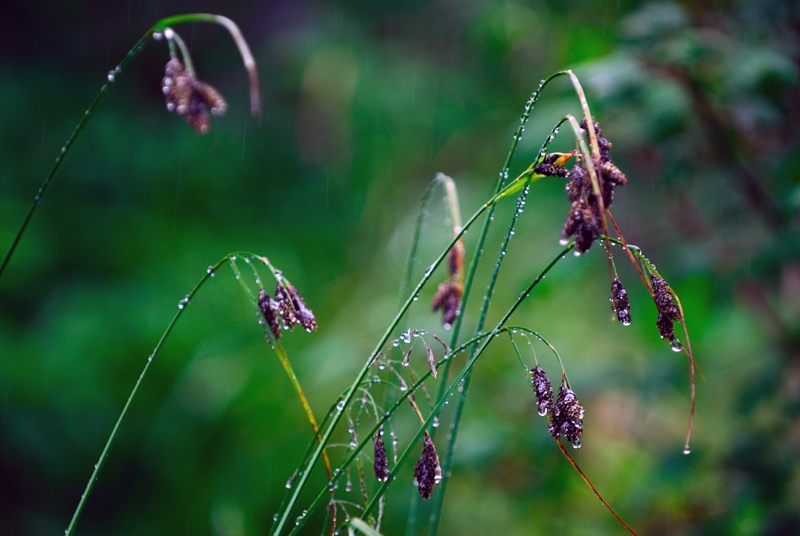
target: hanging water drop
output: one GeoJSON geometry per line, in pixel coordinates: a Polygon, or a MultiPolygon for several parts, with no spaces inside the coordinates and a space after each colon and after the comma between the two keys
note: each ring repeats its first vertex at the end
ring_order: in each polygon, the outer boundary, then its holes
{"type": "Polygon", "coordinates": [[[343,410],[345,406],[345,402],[344,400],[340,400],[337,404],[336,407],[338,411],[342,411],[343,410]]]}
{"type": "Polygon", "coordinates": [[[153,32],[152,36],[154,40],[162,40],[163,38],[164,37],[162,32],[160,31],[156,31],[154,32],[153,32]]]}
{"type": "Polygon", "coordinates": [[[116,75],[114,70],[108,71],[107,78],[110,83],[113,83],[115,80],[116,75]]]}
{"type": "Polygon", "coordinates": [[[675,338],[670,341],[671,347],[671,349],[675,352],[680,352],[684,349],[680,341],[676,338],[675,338]]]}
{"type": "Polygon", "coordinates": [[[581,446],[581,442],[579,438],[572,443],[572,447],[575,449],[579,449],[581,446]]]}
{"type": "Polygon", "coordinates": [[[684,447],[683,452],[684,455],[688,455],[691,453],[691,449],[689,445],[687,443],[684,447]]]}

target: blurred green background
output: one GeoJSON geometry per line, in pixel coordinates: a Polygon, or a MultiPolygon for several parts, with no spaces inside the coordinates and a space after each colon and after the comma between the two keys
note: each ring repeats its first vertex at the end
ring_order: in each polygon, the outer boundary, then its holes
{"type": "MultiPolygon", "coordinates": [[[[165,110],[160,84],[168,54],[165,42],[151,42],[113,88],[65,162],[0,285],[0,534],[62,534],[124,401],[181,299],[213,263],[230,251],[247,250],[268,256],[289,277],[318,316],[319,332],[286,335],[287,348],[316,413],[323,414],[361,365],[394,313],[419,200],[437,170],[456,178],[465,218],[488,198],[528,96],[542,78],[561,68],[574,69],[630,183],[616,192],[615,215],[629,242],[639,245],[680,295],[701,371],[691,456],[681,454],[689,409],[688,363],[657,336],[654,306],[621,256],[617,263],[632,299],[633,326],[609,323],[607,270],[600,249],[560,264],[512,321],[544,334],[559,350],[586,412],[583,447],[575,457],[608,501],[641,534],[800,534],[800,240],[797,211],[800,204],[799,97],[800,11],[790,0],[713,2],[455,2],[146,2],[121,2],[37,2],[4,7],[0,31],[0,244],[4,250],[64,141],[112,69],[150,25],[163,16],[190,11],[220,12],[236,21],[254,50],[262,84],[263,117],[249,117],[246,78],[234,46],[220,27],[199,24],[175,28],[190,46],[199,75],[226,95],[230,110],[202,137],[165,110]]],[[[238,284],[226,268],[195,298],[144,382],[80,523],[78,534],[264,534],[311,434],[307,421],[238,284]]],[[[500,340],[475,368],[440,534],[623,534],[551,441],[511,347],[500,340]]],[[[558,237],[568,206],[561,181],[536,183],[505,261],[489,322],[493,322],[560,249],[558,237]]],[[[547,89],[529,124],[511,175],[527,167],[553,123],[580,109],[565,78],[547,89]]],[[[382,527],[387,534],[401,534],[415,489],[407,473],[394,487],[382,527]]],[[[445,210],[436,202],[422,249],[422,266],[446,243],[445,210]]],[[[514,203],[502,204],[485,250],[491,266],[514,203]]],[[[427,305],[433,286],[413,310],[409,325],[442,333],[427,305]]],[[[558,369],[541,346],[537,354],[552,378],[558,369]]],[[[466,313],[469,331],[485,278],[466,313]]],[[[467,236],[468,257],[472,254],[476,232],[467,236]]],[[[572,148],[567,135],[555,145],[572,148]]]]}

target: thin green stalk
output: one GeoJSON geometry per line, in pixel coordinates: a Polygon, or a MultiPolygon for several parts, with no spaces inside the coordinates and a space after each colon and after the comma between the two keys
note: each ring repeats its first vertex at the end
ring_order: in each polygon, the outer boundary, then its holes
{"type": "Polygon", "coordinates": [[[387,328],[357,375],[353,383],[344,396],[337,404],[337,411],[322,436],[321,442],[315,450],[307,464],[301,469],[300,479],[292,492],[286,507],[279,515],[270,532],[275,535],[279,534],[288,521],[291,511],[307,481],[311,472],[343,414],[343,409],[349,406],[355,394],[358,387],[363,381],[371,366],[387,342],[416,297],[429,280],[435,270],[447,256],[450,250],[480,216],[502,198],[505,190],[501,190],[498,194],[484,204],[474,213],[437,258],[428,268],[419,282],[400,309],[387,328]]]}
{"type": "Polygon", "coordinates": [[[32,217],[61,166],[66,156],[72,148],[79,135],[92,117],[95,111],[118,77],[127,66],[141,51],[150,35],[149,30],[130,50],[117,67],[108,73],[107,80],[103,85],[60,150],[53,165],[40,186],[15,236],[0,265],[0,278],[10,261],[32,217]]]}
{"type": "Polygon", "coordinates": [[[65,536],[72,536],[81,513],[97,479],[99,473],[103,466],[120,427],[144,378],[148,371],[154,359],[161,349],[167,338],[182,315],[190,301],[219,268],[229,261],[230,256],[226,256],[208,269],[206,273],[190,292],[179,302],[178,309],[153,351],[148,357],[147,361],[124,406],[109,436],[91,475],[69,524],[65,532],[65,536]]]}
{"type": "MultiPolygon", "coordinates": [[[[534,165],[543,159],[546,153],[547,147],[554,138],[564,120],[563,118],[553,128],[541,147],[536,160],[514,182],[525,180],[521,195],[518,200],[517,209],[512,215],[508,231],[505,237],[486,292],[476,328],[476,333],[482,331],[489,305],[509,241],[514,232],[515,225],[525,203],[530,183],[543,177],[533,173],[534,165]]],[[[467,396],[471,374],[467,374],[463,388],[456,406],[452,430],[444,459],[443,474],[449,474],[453,463],[457,435],[467,396]]],[[[444,478],[434,498],[430,520],[430,533],[434,536],[437,532],[447,482],[444,478]]],[[[504,169],[508,169],[513,158],[516,145],[522,134],[528,114],[524,114],[517,135],[507,156],[504,169]]],[[[469,280],[472,281],[482,250],[482,245],[474,257],[471,267],[469,280]]],[[[565,71],[553,75],[543,82],[537,90],[537,99],[543,87],[558,76],[566,75],[565,71]]],[[[484,230],[483,240],[488,232],[488,227],[491,222],[491,216],[487,219],[484,230]]],[[[509,192],[515,190],[513,182],[504,190],[509,192]]],[[[535,104],[536,100],[532,98],[529,103],[535,104]]],[[[419,506],[419,499],[415,503],[415,508],[419,506]]],[[[454,340],[459,334],[453,333],[454,340]]]]}

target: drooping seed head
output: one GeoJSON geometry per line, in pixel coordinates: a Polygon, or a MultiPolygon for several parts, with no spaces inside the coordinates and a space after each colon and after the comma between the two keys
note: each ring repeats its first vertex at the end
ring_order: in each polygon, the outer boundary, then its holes
{"type": "Polygon", "coordinates": [[[264,289],[261,289],[259,293],[258,304],[260,310],[263,316],[276,340],[280,339],[281,333],[280,325],[276,315],[276,302],[268,295],[264,289]]]}
{"type": "Polygon", "coordinates": [[[388,466],[388,461],[384,442],[381,436],[381,432],[380,430],[374,439],[374,473],[377,480],[381,482],[388,480],[390,472],[388,466]]]}
{"type": "Polygon", "coordinates": [[[611,295],[610,300],[612,305],[612,309],[616,314],[618,319],[623,325],[627,326],[631,324],[630,306],[629,299],[626,291],[618,277],[615,276],[611,286],[611,295]]]}
{"type": "Polygon", "coordinates": [[[671,288],[667,282],[662,278],[655,275],[651,274],[651,283],[653,294],[653,298],[660,313],[662,313],[672,321],[681,321],[681,316],[680,311],[673,299],[671,288]]]}
{"type": "Polygon", "coordinates": [[[434,486],[440,482],[442,477],[442,472],[437,453],[434,445],[427,431],[425,433],[422,453],[420,458],[416,464],[414,470],[414,478],[417,485],[420,496],[424,499],[429,499],[432,495],[434,486]]]}
{"type": "Polygon", "coordinates": [[[555,403],[548,428],[552,436],[555,438],[560,434],[576,448],[580,447],[580,436],[583,430],[582,421],[584,414],[584,408],[580,404],[574,392],[562,381],[556,403],[555,403]]]}
{"type": "Polygon", "coordinates": [[[553,402],[553,394],[551,384],[544,371],[538,365],[530,370],[531,378],[534,391],[536,396],[538,408],[538,412],[540,416],[545,416],[549,410],[552,414],[553,402]]]}
{"type": "Polygon", "coordinates": [[[462,288],[460,284],[451,281],[447,281],[440,284],[434,297],[432,303],[432,311],[442,310],[442,322],[444,326],[448,328],[453,325],[460,310],[462,299],[462,288]]]}

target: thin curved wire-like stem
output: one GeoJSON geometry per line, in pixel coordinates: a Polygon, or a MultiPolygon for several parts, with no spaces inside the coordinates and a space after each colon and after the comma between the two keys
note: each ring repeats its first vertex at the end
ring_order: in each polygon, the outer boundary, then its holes
{"type": "Polygon", "coordinates": [[[189,293],[180,301],[178,310],[174,316],[152,352],[148,357],[143,369],[128,397],[109,436],[97,462],[95,463],[93,471],[65,532],[65,536],[71,536],[74,532],[75,528],[88,498],[97,480],[98,475],[103,467],[119,429],[130,408],[133,401],[153,361],[192,299],[202,287],[220,267],[230,260],[230,256],[226,256],[208,269],[206,273],[189,293]]]}

